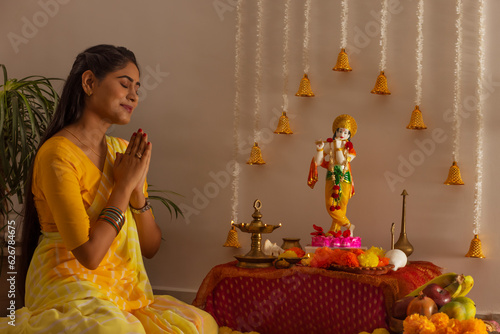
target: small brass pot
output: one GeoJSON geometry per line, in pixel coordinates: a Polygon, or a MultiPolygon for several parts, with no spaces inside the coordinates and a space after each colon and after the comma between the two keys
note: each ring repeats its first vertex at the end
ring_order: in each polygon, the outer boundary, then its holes
{"type": "Polygon", "coordinates": [[[283,243],[281,246],[282,249],[285,250],[295,247],[297,247],[303,250],[302,246],[300,244],[300,238],[283,238],[283,243]]]}

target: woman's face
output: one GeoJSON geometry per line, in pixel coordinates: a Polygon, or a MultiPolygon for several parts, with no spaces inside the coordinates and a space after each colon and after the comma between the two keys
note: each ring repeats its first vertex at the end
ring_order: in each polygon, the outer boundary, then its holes
{"type": "Polygon", "coordinates": [[[102,80],[97,80],[92,89],[92,94],[87,100],[86,109],[98,115],[104,122],[112,124],[126,124],[130,121],[132,113],[137,106],[139,97],[137,91],[140,87],[139,78],[139,72],[135,64],[129,62],[124,68],[107,74],[102,80]]]}
{"type": "Polygon", "coordinates": [[[335,139],[348,140],[349,138],[350,133],[348,129],[344,128],[338,128],[335,134],[335,139]]]}

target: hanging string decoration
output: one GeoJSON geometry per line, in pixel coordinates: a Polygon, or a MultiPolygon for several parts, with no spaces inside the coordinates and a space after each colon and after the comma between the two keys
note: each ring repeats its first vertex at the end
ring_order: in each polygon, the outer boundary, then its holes
{"type": "Polygon", "coordinates": [[[348,0],[342,0],[341,23],[341,30],[342,36],[340,46],[341,51],[338,55],[337,59],[337,63],[333,69],[334,71],[338,71],[347,72],[352,71],[352,68],[350,67],[347,53],[345,51],[347,47],[347,33],[348,11],[348,0]]]}
{"type": "Polygon", "coordinates": [[[412,112],[410,122],[407,127],[407,129],[421,130],[427,128],[424,123],[422,114],[419,108],[421,103],[422,95],[422,73],[423,65],[422,67],[423,53],[423,44],[424,40],[423,33],[424,9],[424,0],[419,0],[417,8],[417,43],[416,52],[417,74],[417,78],[415,86],[416,90],[415,104],[415,108],[412,112]]]}
{"type": "Polygon", "coordinates": [[[231,228],[228,234],[227,239],[223,246],[228,247],[240,248],[241,246],[239,242],[237,232],[233,224],[238,221],[239,190],[240,168],[238,161],[240,141],[239,130],[239,122],[241,106],[240,107],[241,99],[241,68],[242,38],[242,0],[237,1],[236,14],[236,26],[235,49],[235,68],[234,72],[235,78],[235,94],[233,108],[233,158],[232,181],[231,187],[232,189],[231,207],[232,211],[231,218],[231,228]]]}
{"type": "Polygon", "coordinates": [[[266,163],[263,159],[261,150],[258,144],[260,137],[260,119],[261,101],[260,97],[262,88],[262,58],[263,36],[262,29],[263,31],[263,0],[257,0],[257,26],[256,30],[257,40],[255,61],[256,71],[256,75],[254,91],[255,95],[254,124],[254,146],[252,147],[250,157],[246,164],[253,165],[262,165],[266,163]]]}
{"type": "Polygon", "coordinates": [[[476,174],[474,192],[474,212],[473,231],[474,237],[471,242],[469,251],[466,255],[466,257],[482,258],[486,257],[482,254],[481,242],[479,238],[482,215],[482,195],[484,155],[483,148],[484,129],[483,112],[484,96],[485,64],[485,0],[478,0],[479,5],[478,10],[479,18],[478,41],[479,39],[478,58],[479,58],[478,65],[477,90],[476,94],[478,99],[476,117],[477,124],[476,143],[476,151],[475,168],[476,174]]]}
{"type": "Polygon", "coordinates": [[[387,35],[388,13],[388,0],[382,0],[381,17],[380,35],[381,57],[379,67],[380,73],[377,78],[375,86],[371,93],[381,95],[389,95],[391,94],[388,88],[387,83],[387,79],[385,75],[386,64],[387,46],[387,35]]]}
{"type": "Polygon", "coordinates": [[[277,128],[273,133],[280,134],[291,134],[293,133],[290,127],[289,122],[288,116],[286,114],[288,111],[288,85],[289,69],[288,65],[289,45],[289,35],[290,29],[289,22],[290,10],[290,6],[291,0],[286,0],[285,4],[284,15],[284,31],[283,54],[283,64],[282,68],[283,76],[283,108],[282,114],[279,119],[277,128]]]}
{"type": "Polygon", "coordinates": [[[304,17],[305,15],[304,24],[304,29],[303,52],[303,59],[304,75],[300,83],[296,96],[305,97],[313,97],[315,96],[312,91],[310,81],[308,77],[309,69],[310,66],[309,61],[309,47],[310,33],[309,29],[310,23],[310,18],[311,0],[306,0],[305,2],[304,17]]]}
{"type": "Polygon", "coordinates": [[[444,183],[446,185],[464,185],[458,164],[459,158],[460,129],[461,125],[461,118],[459,117],[461,109],[461,89],[462,67],[462,56],[461,49],[462,51],[463,33],[462,23],[463,17],[463,4],[462,0],[456,0],[456,10],[457,16],[455,25],[456,27],[457,39],[455,45],[455,67],[454,90],[453,117],[453,142],[452,155],[453,163],[449,170],[448,177],[444,183]]]}

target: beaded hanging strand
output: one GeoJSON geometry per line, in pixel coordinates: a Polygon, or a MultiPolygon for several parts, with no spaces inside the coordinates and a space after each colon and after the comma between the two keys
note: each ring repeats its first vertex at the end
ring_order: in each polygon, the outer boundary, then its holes
{"type": "Polygon", "coordinates": [[[240,148],[240,133],[239,128],[240,120],[241,102],[241,57],[243,40],[242,33],[242,4],[243,0],[238,0],[236,10],[236,26],[235,49],[235,69],[234,73],[235,79],[235,93],[233,109],[233,159],[232,182],[232,196],[231,201],[232,203],[231,208],[232,212],[231,217],[232,222],[238,222],[239,189],[240,170],[240,165],[238,162],[238,157],[240,153],[239,146],[240,148]]]}
{"type": "Polygon", "coordinates": [[[485,16],[484,12],[485,4],[485,0],[479,0],[479,6],[478,10],[479,18],[479,34],[478,38],[479,42],[478,55],[479,60],[478,65],[477,90],[476,94],[478,99],[476,118],[477,125],[476,142],[476,154],[475,167],[476,173],[474,193],[474,216],[473,231],[474,235],[480,234],[480,226],[482,218],[482,187],[483,183],[484,149],[483,141],[484,137],[483,104],[484,106],[484,89],[483,84],[485,80],[485,16]]]}

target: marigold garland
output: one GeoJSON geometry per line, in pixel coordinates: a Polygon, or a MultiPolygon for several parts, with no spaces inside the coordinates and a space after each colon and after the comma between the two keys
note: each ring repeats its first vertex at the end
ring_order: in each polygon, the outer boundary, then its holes
{"type": "Polygon", "coordinates": [[[475,318],[461,321],[456,319],[450,319],[448,315],[444,313],[437,313],[432,315],[430,319],[424,316],[417,314],[410,315],[403,321],[404,330],[404,334],[479,334],[487,334],[486,326],[484,322],[480,319],[475,318]]]}
{"type": "Polygon", "coordinates": [[[389,259],[385,257],[385,251],[382,249],[377,247],[373,247],[366,251],[359,249],[352,249],[348,250],[338,249],[333,249],[326,247],[321,247],[316,250],[311,259],[302,262],[302,264],[318,268],[328,268],[333,264],[342,266],[353,267],[382,267],[389,264],[389,259]]]}

